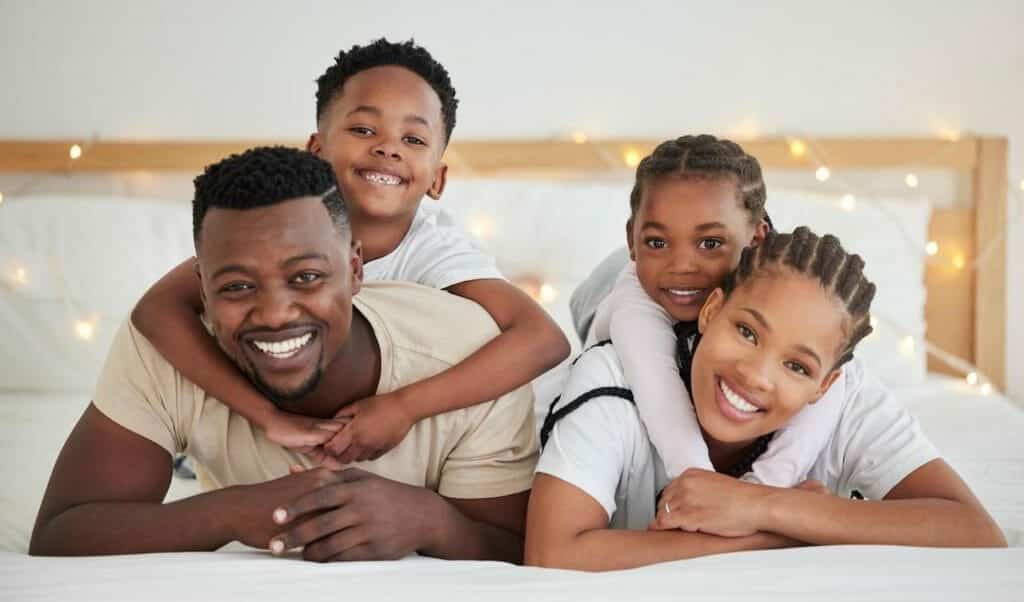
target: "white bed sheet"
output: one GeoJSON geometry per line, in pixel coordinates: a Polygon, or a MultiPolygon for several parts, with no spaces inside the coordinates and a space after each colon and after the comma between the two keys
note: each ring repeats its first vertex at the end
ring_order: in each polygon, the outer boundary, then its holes
{"type": "MultiPolygon", "coordinates": [[[[273,557],[235,544],[219,552],[71,559],[26,557],[25,553],[34,517],[58,449],[87,403],[86,396],[0,392],[0,505],[0,600],[116,600],[129,599],[176,600],[308,600],[368,597],[375,599],[515,600],[552,599],[675,599],[692,594],[703,600],[755,599],[760,600],[1024,600],[1024,411],[999,396],[982,396],[959,381],[937,377],[922,385],[898,392],[921,421],[927,434],[978,494],[1007,534],[1011,550],[942,550],[870,546],[839,546],[726,555],[601,575],[523,568],[498,563],[446,562],[414,557],[395,563],[367,563],[325,566],[273,557]]],[[[193,493],[195,483],[174,479],[169,499],[193,493]]]]}

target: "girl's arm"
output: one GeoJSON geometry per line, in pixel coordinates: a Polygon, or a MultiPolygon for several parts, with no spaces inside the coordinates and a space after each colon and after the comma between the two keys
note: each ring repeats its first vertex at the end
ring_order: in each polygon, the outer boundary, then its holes
{"type": "Polygon", "coordinates": [[[264,430],[272,441],[290,447],[318,446],[330,438],[340,427],[339,423],[285,413],[279,410],[256,390],[218,346],[214,338],[207,333],[198,315],[203,311],[199,280],[195,271],[195,259],[191,258],[176,266],[149,289],[135,307],[131,315],[132,323],[182,375],[264,430]]]}
{"type": "Polygon", "coordinates": [[[530,382],[568,357],[571,348],[562,331],[544,310],[520,289],[501,279],[481,279],[459,283],[445,290],[478,303],[489,313],[502,333],[458,364],[445,371],[392,392],[351,404],[338,413],[339,417],[353,417],[351,423],[326,445],[327,451],[336,454],[341,464],[378,457],[398,443],[415,422],[431,416],[493,400],[530,382]]]}
{"type": "Polygon", "coordinates": [[[799,544],[784,537],[767,533],[760,533],[747,537],[729,538],[679,531],[645,531],[608,528],[609,517],[599,503],[580,489],[556,477],[541,473],[535,478],[528,509],[525,548],[525,564],[546,567],[596,571],[626,569],[662,562],[736,551],[786,547],[799,544]]]}
{"type": "Polygon", "coordinates": [[[611,339],[636,402],[638,411],[653,444],[664,462],[667,476],[671,479],[692,467],[714,470],[689,396],[681,379],[676,361],[677,339],[673,330],[673,321],[666,311],[645,293],[636,275],[635,263],[629,262],[620,276],[612,293],[600,306],[594,321],[595,334],[599,340],[611,339]]]}
{"type": "Polygon", "coordinates": [[[852,500],[813,494],[806,491],[778,488],[741,482],[723,475],[701,471],[689,471],[665,488],[656,523],[657,528],[679,528],[729,536],[766,531],[814,544],[862,544],[961,547],[1006,547],[1006,540],[999,528],[967,486],[942,459],[935,459],[916,469],[899,482],[881,501],[852,500]]]}

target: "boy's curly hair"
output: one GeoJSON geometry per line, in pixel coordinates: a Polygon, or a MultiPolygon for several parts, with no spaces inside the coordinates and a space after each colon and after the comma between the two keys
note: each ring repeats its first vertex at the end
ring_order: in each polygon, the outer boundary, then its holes
{"type": "Polygon", "coordinates": [[[447,71],[425,48],[416,45],[412,39],[395,44],[382,37],[366,45],[354,45],[347,51],[341,51],[331,66],[317,79],[316,106],[316,118],[320,119],[331,102],[340,95],[345,82],[351,77],[363,71],[379,66],[400,66],[414,72],[427,82],[440,99],[445,130],[445,144],[449,141],[455,126],[458,100],[447,71]]]}

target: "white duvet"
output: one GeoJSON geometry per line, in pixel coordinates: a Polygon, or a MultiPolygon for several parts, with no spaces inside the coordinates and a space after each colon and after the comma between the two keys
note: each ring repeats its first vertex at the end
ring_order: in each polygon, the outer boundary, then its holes
{"type": "MultiPolygon", "coordinates": [[[[318,565],[295,558],[279,559],[235,544],[219,552],[83,558],[35,558],[24,555],[34,516],[57,451],[88,400],[84,396],[0,393],[0,567],[0,600],[289,600],[461,600],[610,600],[669,599],[770,601],[775,600],[1024,600],[1024,445],[1024,412],[999,396],[982,396],[955,380],[936,378],[921,386],[899,392],[950,463],[961,473],[1004,529],[1013,547],[1008,550],[949,550],[871,546],[836,546],[722,555],[614,573],[592,574],[517,567],[500,563],[448,562],[416,557],[397,562],[318,565]]],[[[191,483],[174,480],[170,496],[176,497],[193,492],[191,483]]]]}

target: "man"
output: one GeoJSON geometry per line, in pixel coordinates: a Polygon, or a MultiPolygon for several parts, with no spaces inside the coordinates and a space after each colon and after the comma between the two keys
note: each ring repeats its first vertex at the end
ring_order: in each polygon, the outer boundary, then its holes
{"type": "MultiPolygon", "coordinates": [[[[116,337],[94,397],[59,456],[36,521],[29,553],[47,556],[212,550],[234,540],[278,552],[302,545],[304,558],[320,561],[400,558],[413,552],[444,558],[520,561],[525,510],[537,448],[530,393],[525,387],[493,401],[419,421],[399,445],[379,458],[339,472],[310,467],[309,458],[270,442],[262,431],[181,376],[128,321],[116,337]],[[171,474],[170,455],[184,450],[198,460],[212,491],[163,505],[171,474]]],[[[218,346],[282,410],[324,419],[323,428],[337,428],[329,419],[348,403],[437,374],[463,359],[498,334],[497,327],[481,307],[443,292],[408,284],[386,283],[361,287],[361,246],[351,238],[344,204],[336,190],[330,165],[310,154],[286,148],[260,148],[220,161],[195,180],[194,232],[205,313],[218,346]]]]}

